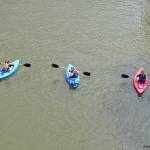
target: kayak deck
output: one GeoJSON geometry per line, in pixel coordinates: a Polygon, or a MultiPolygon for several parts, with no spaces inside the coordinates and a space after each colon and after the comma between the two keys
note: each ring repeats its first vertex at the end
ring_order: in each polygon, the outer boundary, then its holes
{"type": "MultiPolygon", "coordinates": [[[[19,67],[20,61],[18,59],[10,63],[14,65],[11,69],[10,71],[6,72],[0,71],[0,80],[2,80],[12,75],[17,71],[19,67]]],[[[1,68],[0,68],[1,70],[3,69],[1,68]]]]}
{"type": "Polygon", "coordinates": [[[145,73],[146,75],[146,79],[144,83],[141,83],[138,81],[139,79],[138,75],[141,74],[142,70],[143,71],[145,70],[141,67],[142,68],[139,68],[135,75],[133,80],[133,84],[138,94],[141,94],[139,95],[143,94],[148,86],[149,82],[148,84],[148,78],[147,73],[145,73]]]}
{"type": "Polygon", "coordinates": [[[80,82],[80,78],[79,73],[78,73],[77,77],[73,78],[70,78],[69,73],[69,72],[71,69],[71,67],[74,67],[70,64],[69,64],[66,70],[65,77],[68,84],[73,88],[77,88],[79,86],[80,82]]]}

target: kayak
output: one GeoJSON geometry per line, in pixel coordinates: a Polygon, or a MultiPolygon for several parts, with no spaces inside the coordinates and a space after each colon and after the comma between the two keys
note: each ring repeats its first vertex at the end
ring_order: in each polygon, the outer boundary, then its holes
{"type": "Polygon", "coordinates": [[[148,86],[149,83],[147,73],[146,74],[146,79],[144,83],[142,83],[138,82],[139,76],[138,78],[139,73],[140,75],[142,71],[143,71],[145,70],[141,67],[142,68],[139,68],[135,75],[133,80],[133,84],[136,90],[139,95],[144,93],[144,92],[148,86]]]}
{"type": "Polygon", "coordinates": [[[2,68],[0,68],[0,80],[2,80],[14,74],[18,69],[20,65],[20,61],[18,59],[10,63],[14,65],[15,66],[11,67],[10,71],[6,72],[2,71],[2,68]]]}
{"type": "Polygon", "coordinates": [[[77,76],[78,77],[70,78],[69,73],[69,72],[71,69],[71,67],[74,67],[70,64],[69,64],[66,70],[65,77],[68,84],[73,88],[77,88],[79,86],[80,82],[80,77],[79,72],[77,76]]]}

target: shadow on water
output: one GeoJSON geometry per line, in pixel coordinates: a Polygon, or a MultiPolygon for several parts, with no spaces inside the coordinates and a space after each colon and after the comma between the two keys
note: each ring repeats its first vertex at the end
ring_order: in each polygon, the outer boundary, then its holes
{"type": "Polygon", "coordinates": [[[140,95],[138,93],[137,95],[139,102],[142,102],[147,101],[147,103],[150,103],[150,96],[147,90],[146,92],[140,95]]]}
{"type": "Polygon", "coordinates": [[[5,82],[6,87],[10,87],[11,83],[12,82],[10,81],[14,79],[11,77],[7,77],[9,78],[6,78],[2,80],[0,80],[0,83],[5,82]]]}
{"type": "Polygon", "coordinates": [[[74,88],[70,85],[68,85],[68,87],[70,91],[71,92],[75,92],[79,91],[80,87],[74,88]]]}
{"type": "Polygon", "coordinates": [[[79,88],[75,88],[70,85],[67,86],[69,86],[69,90],[77,90],[79,88]]]}
{"type": "Polygon", "coordinates": [[[142,102],[144,99],[143,94],[137,94],[139,102],[142,102]]]}

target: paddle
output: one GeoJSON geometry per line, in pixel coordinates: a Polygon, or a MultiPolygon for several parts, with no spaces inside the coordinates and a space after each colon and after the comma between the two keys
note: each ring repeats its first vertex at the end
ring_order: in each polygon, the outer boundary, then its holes
{"type": "Polygon", "coordinates": [[[121,74],[121,77],[124,78],[130,78],[130,76],[126,74],[121,74]]]}
{"type": "MultiPolygon", "coordinates": [[[[65,67],[61,67],[57,64],[52,64],[50,65],[54,68],[60,68],[67,69],[65,67]]],[[[84,75],[89,76],[92,74],[89,72],[82,72],[84,75]]]]}
{"type": "MultiPolygon", "coordinates": [[[[31,67],[31,64],[30,63],[27,63],[23,64],[19,64],[20,66],[31,67]]],[[[0,64],[1,65],[2,65],[1,61],[0,64]]]]}
{"type": "Polygon", "coordinates": [[[26,67],[31,67],[31,64],[30,63],[26,63],[24,64],[19,64],[26,67]]]}
{"type": "Polygon", "coordinates": [[[59,65],[55,64],[51,64],[52,67],[56,68],[60,68],[59,65]]]}
{"type": "Polygon", "coordinates": [[[143,145],[143,148],[150,148],[150,145],[143,145]]]}

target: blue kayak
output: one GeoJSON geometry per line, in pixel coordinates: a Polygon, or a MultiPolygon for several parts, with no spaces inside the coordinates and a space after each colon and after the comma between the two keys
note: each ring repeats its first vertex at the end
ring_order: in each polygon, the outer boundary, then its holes
{"type": "Polygon", "coordinates": [[[73,88],[77,88],[79,86],[80,82],[80,79],[79,72],[77,76],[72,78],[72,77],[69,76],[69,72],[73,66],[70,64],[69,64],[66,70],[65,76],[66,78],[67,83],[73,88]]]}
{"type": "Polygon", "coordinates": [[[20,65],[20,63],[18,59],[10,63],[14,65],[14,67],[12,67],[10,71],[6,72],[1,70],[3,69],[1,67],[0,69],[0,80],[2,80],[14,74],[18,69],[20,65]]]}

